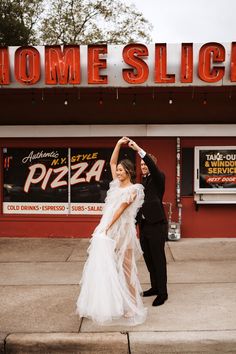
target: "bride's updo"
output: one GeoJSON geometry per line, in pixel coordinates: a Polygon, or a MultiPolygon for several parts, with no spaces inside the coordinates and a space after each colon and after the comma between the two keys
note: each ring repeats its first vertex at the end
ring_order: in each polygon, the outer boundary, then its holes
{"type": "Polygon", "coordinates": [[[127,174],[129,175],[131,183],[135,183],[136,173],[135,174],[134,164],[128,159],[124,159],[120,161],[119,160],[118,165],[121,164],[127,174]]]}

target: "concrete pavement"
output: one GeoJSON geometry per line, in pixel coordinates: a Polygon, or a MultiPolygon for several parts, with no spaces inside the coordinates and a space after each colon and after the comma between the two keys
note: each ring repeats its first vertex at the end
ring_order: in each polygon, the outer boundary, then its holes
{"type": "MultiPolygon", "coordinates": [[[[143,299],[148,309],[148,318],[144,324],[134,327],[120,327],[116,326],[104,327],[98,326],[86,319],[80,320],[75,314],[75,304],[79,291],[79,283],[88,245],[88,239],[70,239],[0,238],[0,353],[53,353],[57,354],[72,353],[129,353],[133,354],[178,353],[236,353],[236,239],[183,239],[177,242],[167,242],[166,251],[168,266],[168,279],[169,299],[164,305],[156,308],[151,306],[154,297],[143,299]]],[[[139,275],[144,289],[149,288],[149,277],[144,263],[141,259],[138,263],[139,275]]]]}

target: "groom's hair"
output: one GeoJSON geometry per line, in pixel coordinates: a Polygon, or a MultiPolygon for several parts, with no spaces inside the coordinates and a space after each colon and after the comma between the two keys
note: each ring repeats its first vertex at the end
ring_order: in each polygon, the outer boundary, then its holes
{"type": "Polygon", "coordinates": [[[118,164],[121,164],[125,171],[129,176],[132,183],[135,183],[136,173],[135,174],[134,164],[128,159],[124,159],[120,161],[119,160],[118,164]]]}

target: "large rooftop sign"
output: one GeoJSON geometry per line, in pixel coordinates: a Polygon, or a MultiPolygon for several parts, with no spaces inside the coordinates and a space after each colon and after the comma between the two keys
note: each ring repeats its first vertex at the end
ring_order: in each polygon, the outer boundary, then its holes
{"type": "Polygon", "coordinates": [[[136,44],[130,44],[122,46],[106,45],[45,46],[31,47],[0,47],[0,82],[1,88],[24,88],[31,87],[40,88],[60,86],[99,87],[121,87],[142,86],[153,87],[164,86],[168,87],[175,86],[205,86],[236,85],[236,42],[230,43],[222,43],[211,42],[204,44],[194,44],[190,43],[174,44],[157,43],[152,45],[136,44]]]}

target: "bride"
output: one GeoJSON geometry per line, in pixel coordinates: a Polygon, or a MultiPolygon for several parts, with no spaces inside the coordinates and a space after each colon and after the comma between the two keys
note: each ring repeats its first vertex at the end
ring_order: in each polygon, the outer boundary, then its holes
{"type": "Polygon", "coordinates": [[[83,317],[89,318],[101,325],[121,324],[130,325],[135,325],[145,322],[147,311],[144,307],[140,294],[142,290],[137,274],[136,259],[143,254],[136,234],[135,219],[136,215],[143,202],[144,198],[143,186],[140,184],[134,184],[135,171],[131,160],[122,160],[117,164],[120,148],[124,144],[129,142],[129,138],[123,137],[117,143],[112,154],[110,161],[110,165],[113,179],[108,190],[102,217],[100,222],[93,232],[91,242],[88,251],[89,255],[84,267],[81,282],[81,290],[77,302],[77,306],[76,313],[83,317]]]}

